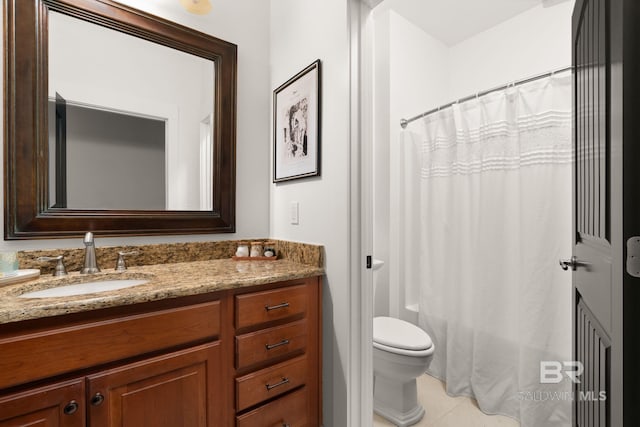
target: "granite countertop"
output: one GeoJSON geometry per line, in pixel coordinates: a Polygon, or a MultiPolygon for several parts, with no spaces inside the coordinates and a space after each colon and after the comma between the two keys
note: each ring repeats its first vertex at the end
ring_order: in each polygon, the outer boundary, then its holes
{"type": "Polygon", "coordinates": [[[98,274],[87,276],[75,272],[61,278],[45,275],[36,280],[0,287],[0,324],[8,323],[118,306],[127,305],[225,290],[322,275],[324,271],[321,267],[303,264],[283,259],[275,261],[236,261],[229,259],[149,265],[129,268],[126,272],[117,272],[112,269],[104,269],[98,274]],[[97,280],[110,280],[118,278],[127,279],[149,279],[148,283],[119,290],[67,297],[45,298],[20,298],[19,294],[59,286],[97,280]]]}

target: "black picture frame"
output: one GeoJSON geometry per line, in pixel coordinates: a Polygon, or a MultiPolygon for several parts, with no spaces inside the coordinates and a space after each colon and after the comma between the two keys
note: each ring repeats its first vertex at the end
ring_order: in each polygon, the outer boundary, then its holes
{"type": "Polygon", "coordinates": [[[321,61],[318,59],[274,90],[273,103],[273,127],[274,131],[273,140],[273,182],[275,183],[308,177],[320,176],[320,159],[321,75],[321,61]]]}

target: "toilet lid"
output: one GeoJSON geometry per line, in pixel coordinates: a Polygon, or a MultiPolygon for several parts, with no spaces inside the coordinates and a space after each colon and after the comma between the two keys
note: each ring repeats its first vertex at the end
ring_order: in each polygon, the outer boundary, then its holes
{"type": "Polygon", "coordinates": [[[425,350],[430,348],[433,344],[429,335],[422,329],[408,322],[399,319],[388,317],[375,317],[373,320],[373,342],[381,344],[390,347],[414,351],[425,350]]]}

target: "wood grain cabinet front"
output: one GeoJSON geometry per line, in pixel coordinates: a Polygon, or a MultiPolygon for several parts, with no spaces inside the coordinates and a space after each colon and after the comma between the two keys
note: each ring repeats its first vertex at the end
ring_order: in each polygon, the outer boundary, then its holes
{"type": "Polygon", "coordinates": [[[28,426],[51,427],[85,427],[85,383],[83,378],[79,378],[46,386],[39,387],[22,392],[10,394],[0,398],[0,427],[19,427],[28,426]]]}
{"type": "Polygon", "coordinates": [[[224,426],[225,409],[219,395],[224,390],[225,368],[222,362],[221,325],[222,306],[225,300],[218,295],[172,302],[165,302],[91,312],[16,325],[0,325],[0,427],[42,426],[139,427],[224,426]],[[40,384],[65,375],[75,379],[61,383],[52,381],[50,386],[29,387],[29,383],[40,384]]]}
{"type": "Polygon", "coordinates": [[[216,339],[220,333],[220,300],[205,303],[103,319],[99,318],[76,324],[67,324],[63,322],[58,326],[39,328],[20,334],[4,337],[0,335],[0,389],[100,365],[180,345],[186,345],[195,341],[216,339]]]}
{"type": "Polygon", "coordinates": [[[283,397],[237,417],[236,422],[237,427],[280,427],[284,426],[297,427],[311,425],[307,409],[309,402],[309,395],[307,387],[303,387],[283,397]]]}
{"type": "Polygon", "coordinates": [[[239,411],[278,396],[286,392],[299,387],[307,383],[307,367],[306,358],[304,356],[258,371],[257,371],[236,379],[236,395],[237,407],[239,411]]]}
{"type": "Polygon", "coordinates": [[[31,426],[54,427],[85,427],[85,419],[91,427],[135,426],[140,427],[202,427],[223,425],[223,407],[217,403],[221,401],[219,394],[223,391],[222,368],[219,343],[210,343],[107,370],[82,378],[7,396],[0,398],[0,427],[22,427],[31,426]]]}
{"type": "Polygon", "coordinates": [[[300,281],[294,281],[283,287],[238,295],[235,299],[236,351],[236,363],[237,373],[235,381],[236,427],[321,426],[321,420],[321,314],[321,291],[319,277],[300,281]]]}
{"type": "Polygon", "coordinates": [[[236,337],[236,356],[237,354],[236,367],[239,369],[247,368],[260,363],[272,361],[272,360],[304,352],[307,346],[307,333],[308,327],[306,318],[299,321],[246,334],[236,337]]]}
{"type": "Polygon", "coordinates": [[[308,288],[304,285],[298,285],[284,288],[238,295],[235,302],[236,328],[239,329],[256,326],[284,319],[305,315],[308,309],[309,302],[308,288]]]}
{"type": "Polygon", "coordinates": [[[101,310],[0,326],[0,427],[124,427],[162,427],[303,426],[316,427],[321,425],[321,282],[319,277],[296,280],[101,310]]]}
{"type": "Polygon", "coordinates": [[[222,425],[223,408],[220,404],[220,395],[223,389],[220,343],[210,343],[112,369],[87,377],[89,425],[93,427],[128,426],[145,427],[174,427],[178,426],[201,427],[222,425]]]}

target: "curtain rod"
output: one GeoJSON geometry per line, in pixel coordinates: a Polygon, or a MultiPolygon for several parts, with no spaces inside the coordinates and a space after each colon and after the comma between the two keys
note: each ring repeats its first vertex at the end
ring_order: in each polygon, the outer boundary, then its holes
{"type": "Polygon", "coordinates": [[[570,66],[556,70],[520,80],[515,81],[506,85],[502,85],[491,89],[480,92],[474,95],[468,96],[430,110],[423,113],[407,119],[400,119],[400,125],[404,130],[408,124],[414,121],[451,106],[460,103],[486,95],[491,93],[527,83],[544,78],[552,76],[556,74],[568,71],[574,68],[570,66]]]}

